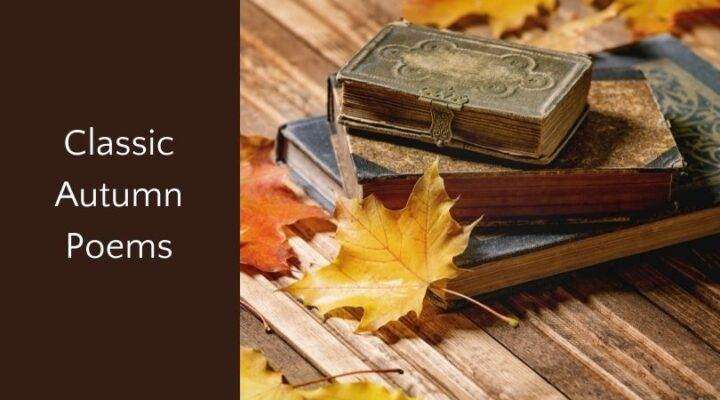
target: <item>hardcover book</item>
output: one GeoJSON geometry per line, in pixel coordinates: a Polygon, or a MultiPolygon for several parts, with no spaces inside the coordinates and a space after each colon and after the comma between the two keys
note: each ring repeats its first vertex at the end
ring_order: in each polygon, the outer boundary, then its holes
{"type": "Polygon", "coordinates": [[[591,61],[587,56],[552,51],[411,25],[405,22],[396,22],[385,27],[350,60],[337,74],[340,91],[339,121],[349,126],[384,135],[400,136],[443,146],[455,147],[506,159],[541,164],[550,163],[572,133],[577,121],[584,112],[590,79],[591,61]]]}
{"type": "MultiPolygon", "coordinates": [[[[720,72],[691,52],[675,38],[665,35],[642,41],[619,51],[597,54],[596,69],[633,67],[645,72],[663,112],[670,122],[679,149],[688,165],[675,186],[673,195],[679,204],[676,211],[649,216],[646,220],[614,225],[591,225],[523,227],[490,231],[483,227],[474,232],[466,251],[454,261],[465,271],[459,277],[448,282],[448,287],[468,295],[487,293],[580,268],[714,234],[720,233],[720,72]]],[[[340,191],[341,179],[329,140],[329,124],[323,116],[289,123],[281,128],[278,143],[278,159],[287,163],[295,180],[326,208],[331,209],[333,203],[332,190],[340,191]],[[296,162],[299,154],[318,168],[308,171],[296,162]]],[[[454,300],[436,292],[437,300],[446,306],[454,300]]]]}
{"type": "Polygon", "coordinates": [[[457,149],[440,149],[411,140],[388,137],[384,141],[364,131],[332,123],[338,101],[335,87],[330,77],[328,111],[333,145],[346,197],[363,197],[374,193],[389,208],[402,208],[415,182],[434,159],[439,158],[441,172],[450,196],[459,199],[452,212],[457,219],[475,219],[483,215],[483,225],[531,224],[555,222],[583,222],[627,219],[636,212],[665,209],[671,206],[671,185],[684,164],[668,125],[646,80],[640,71],[628,69],[614,69],[596,72],[588,97],[589,112],[566,147],[554,162],[546,166],[513,165],[457,149]]]}

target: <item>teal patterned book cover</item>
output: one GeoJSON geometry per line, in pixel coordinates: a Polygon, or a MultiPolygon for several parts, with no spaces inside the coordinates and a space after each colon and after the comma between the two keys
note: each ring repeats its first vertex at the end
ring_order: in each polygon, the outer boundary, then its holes
{"type": "Polygon", "coordinates": [[[667,119],[671,124],[676,140],[687,163],[685,179],[680,188],[681,193],[691,197],[687,198],[685,203],[688,207],[715,204],[720,196],[720,72],[694,54],[677,40],[670,36],[660,36],[614,52],[599,54],[595,64],[596,68],[634,67],[644,71],[667,119]]]}

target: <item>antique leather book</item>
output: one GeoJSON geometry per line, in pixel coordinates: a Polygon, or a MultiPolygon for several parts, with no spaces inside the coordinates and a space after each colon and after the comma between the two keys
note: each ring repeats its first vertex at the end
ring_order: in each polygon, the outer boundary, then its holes
{"type": "MultiPolygon", "coordinates": [[[[488,293],[568,271],[714,234],[720,233],[720,91],[720,72],[694,54],[672,36],[666,35],[646,40],[612,53],[598,54],[596,62],[597,68],[634,67],[644,71],[664,113],[673,127],[673,133],[687,165],[674,188],[673,197],[677,199],[677,208],[670,212],[652,215],[641,221],[612,225],[530,226],[489,230],[483,227],[475,231],[465,252],[454,261],[466,270],[457,278],[448,282],[448,287],[469,295],[488,293]]],[[[334,186],[336,191],[340,190],[341,179],[329,141],[330,128],[325,116],[290,122],[280,128],[277,152],[279,161],[287,163],[296,182],[305,188],[310,195],[328,209],[332,209],[334,197],[323,197],[323,193],[332,193],[332,189],[314,190],[319,185],[334,186]],[[292,147],[316,164],[318,169],[305,170],[288,149],[292,147]]],[[[453,300],[436,292],[437,301],[448,306],[453,300]]]]}
{"type": "MultiPolygon", "coordinates": [[[[589,111],[571,140],[555,161],[545,166],[510,163],[457,149],[439,149],[434,146],[402,138],[386,137],[382,140],[376,135],[340,124],[331,124],[332,140],[346,197],[363,197],[374,193],[390,208],[401,208],[415,182],[432,160],[439,157],[440,169],[450,196],[460,198],[452,213],[460,219],[473,219],[483,216],[482,225],[529,224],[556,222],[591,222],[626,219],[638,212],[654,211],[671,207],[671,185],[684,164],[668,125],[646,80],[640,71],[630,69],[603,70],[595,74],[588,97],[589,111]]],[[[328,115],[332,119],[337,110],[337,88],[331,76],[329,86],[328,115]]]]}
{"type": "Polygon", "coordinates": [[[396,22],[386,26],[345,65],[337,73],[340,102],[338,113],[340,123],[377,134],[399,136],[443,146],[459,148],[505,159],[538,164],[550,163],[572,134],[577,121],[585,111],[592,61],[586,56],[552,51],[411,25],[405,22],[396,22]]]}

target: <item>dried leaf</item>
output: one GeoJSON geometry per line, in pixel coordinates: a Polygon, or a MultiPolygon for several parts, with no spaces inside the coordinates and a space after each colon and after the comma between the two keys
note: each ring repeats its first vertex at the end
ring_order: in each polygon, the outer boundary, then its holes
{"type": "Polygon", "coordinates": [[[461,18],[468,15],[486,15],[494,37],[499,37],[505,32],[520,28],[528,17],[537,15],[540,7],[550,10],[556,6],[556,0],[405,0],[403,7],[403,15],[408,21],[419,24],[432,25],[442,28],[446,28],[456,22],[461,18]]]}
{"type": "Polygon", "coordinates": [[[350,399],[377,400],[414,400],[404,395],[399,389],[391,392],[384,387],[368,382],[342,383],[335,383],[313,390],[301,390],[283,383],[281,373],[270,369],[266,359],[259,350],[241,347],[240,374],[240,400],[327,400],[350,399]]]}
{"type": "Polygon", "coordinates": [[[406,205],[402,210],[391,210],[386,208],[372,195],[364,199],[339,199],[336,208],[336,217],[339,221],[336,237],[341,246],[339,253],[330,265],[309,273],[286,289],[301,300],[318,308],[322,314],[341,307],[359,307],[364,309],[364,314],[357,329],[359,332],[376,330],[390,321],[396,320],[411,311],[420,315],[425,294],[430,285],[443,286],[443,280],[457,276],[459,269],[453,264],[453,257],[463,252],[467,245],[470,232],[475,224],[463,227],[450,216],[450,209],[455,203],[446,193],[443,180],[439,175],[436,160],[415,185],[406,205]]]}
{"type": "Polygon", "coordinates": [[[240,360],[240,400],[303,400],[301,394],[293,387],[282,382],[282,373],[274,371],[270,369],[265,358],[260,351],[243,347],[241,347],[240,360]]]}
{"type": "Polygon", "coordinates": [[[390,392],[387,388],[368,382],[358,382],[345,384],[336,383],[311,391],[303,393],[304,399],[311,400],[327,400],[350,399],[375,400],[413,400],[413,398],[406,396],[400,389],[390,392]]]}
{"type": "Polygon", "coordinates": [[[599,12],[594,12],[581,18],[550,27],[547,31],[535,32],[528,32],[521,37],[520,42],[549,49],[572,52],[589,54],[628,44],[634,41],[633,33],[626,27],[625,19],[619,16],[621,7],[613,5],[599,12]]]}
{"type": "Polygon", "coordinates": [[[254,165],[273,164],[272,157],[272,151],[274,147],[274,140],[262,136],[248,135],[240,134],[240,159],[241,165],[250,164],[254,165]]]}
{"type": "Polygon", "coordinates": [[[702,9],[720,7],[720,0],[616,0],[616,3],[627,8],[622,12],[629,20],[632,28],[638,35],[648,35],[670,31],[673,27],[674,17],[677,13],[702,9]]]}
{"type": "Polygon", "coordinates": [[[682,32],[690,32],[697,28],[716,28],[720,27],[720,7],[715,8],[695,10],[679,12],[674,15],[674,25],[675,31],[682,32]]]}
{"type": "Polygon", "coordinates": [[[287,260],[292,254],[282,227],[307,218],[327,218],[327,216],[319,207],[303,203],[298,195],[286,186],[286,170],[272,162],[271,155],[273,148],[273,142],[266,138],[241,135],[240,206],[241,245],[240,256],[241,263],[250,265],[264,272],[289,272],[287,260]]]}
{"type": "Polygon", "coordinates": [[[428,25],[433,25],[443,29],[451,25],[464,16],[472,14],[481,14],[479,1],[472,0],[404,0],[402,14],[405,19],[413,23],[428,25]]]}

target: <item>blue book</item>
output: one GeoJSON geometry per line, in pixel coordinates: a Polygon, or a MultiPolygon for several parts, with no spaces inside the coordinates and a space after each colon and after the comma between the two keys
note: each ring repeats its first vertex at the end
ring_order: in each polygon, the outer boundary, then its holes
{"type": "MultiPolygon", "coordinates": [[[[631,46],[595,55],[594,70],[599,73],[616,71],[632,68],[642,71],[647,78],[665,116],[671,125],[674,137],[686,165],[675,186],[673,196],[677,201],[676,210],[659,212],[640,221],[619,224],[536,226],[490,229],[482,228],[475,232],[465,253],[456,258],[457,265],[465,270],[460,276],[448,282],[448,288],[470,295],[483,294],[584,267],[710,235],[720,232],[720,71],[696,55],[675,38],[664,35],[641,41],[631,46]]],[[[331,127],[324,116],[287,123],[279,129],[277,159],[289,165],[293,179],[324,207],[331,210],[335,196],[342,193],[342,180],[331,141],[331,127]]],[[[372,173],[371,166],[356,161],[358,173],[372,173]]],[[[436,293],[443,305],[453,300],[436,293]]]]}

